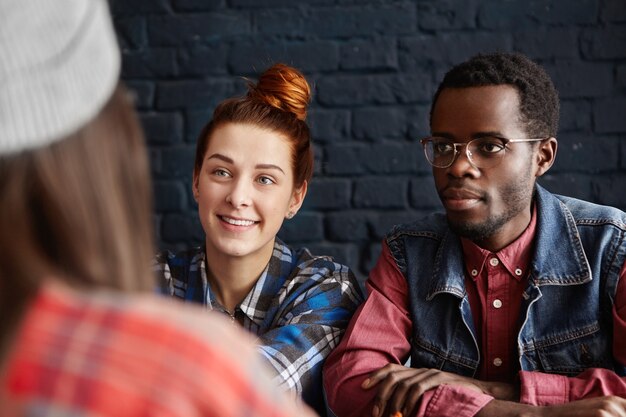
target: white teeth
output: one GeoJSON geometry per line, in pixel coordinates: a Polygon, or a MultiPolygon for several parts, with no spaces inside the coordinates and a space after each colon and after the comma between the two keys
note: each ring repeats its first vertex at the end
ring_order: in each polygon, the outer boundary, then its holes
{"type": "Polygon", "coordinates": [[[226,222],[233,225],[240,226],[249,226],[255,223],[254,221],[248,220],[239,220],[226,217],[222,216],[221,218],[226,222]]]}

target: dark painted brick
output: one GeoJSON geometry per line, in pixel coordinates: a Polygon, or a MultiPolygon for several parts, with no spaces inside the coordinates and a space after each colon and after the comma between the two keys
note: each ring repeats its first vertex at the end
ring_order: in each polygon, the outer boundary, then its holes
{"type": "Polygon", "coordinates": [[[236,90],[234,81],[214,79],[205,81],[172,81],[159,83],[157,89],[156,106],[160,109],[177,109],[182,108],[205,109],[209,107],[214,106],[223,100],[234,95],[236,90]]]}
{"type": "Polygon", "coordinates": [[[192,189],[192,185],[193,181],[192,176],[193,166],[191,166],[189,175],[179,180],[185,190],[188,190],[187,194],[187,206],[197,210],[198,205],[193,195],[192,189]]]}
{"type": "Polygon", "coordinates": [[[301,211],[292,219],[284,221],[280,231],[279,236],[284,242],[307,242],[323,240],[324,238],[324,231],[323,218],[322,214],[303,211],[301,211]]]}
{"type": "Polygon", "coordinates": [[[364,139],[374,141],[379,141],[390,138],[401,138],[406,136],[406,130],[407,126],[406,115],[403,108],[379,107],[358,109],[353,112],[352,130],[353,136],[357,139],[364,139]]]}
{"type": "Polygon", "coordinates": [[[263,10],[253,13],[253,22],[254,27],[258,33],[265,35],[300,36],[302,34],[304,23],[307,17],[306,11],[300,8],[296,9],[290,8],[288,9],[271,9],[263,10]]]}
{"type": "MultiPolygon", "coordinates": [[[[282,6],[288,7],[292,7],[305,4],[310,5],[324,5],[333,4],[335,0],[301,0],[297,2],[290,0],[231,0],[231,4],[236,7],[241,7],[260,8],[282,6]]],[[[201,1],[207,1],[205,0],[198,0],[201,1]]]]}
{"type": "Polygon", "coordinates": [[[383,213],[379,213],[379,217],[376,222],[372,224],[372,231],[374,234],[374,241],[379,241],[387,235],[395,225],[410,223],[422,218],[428,212],[404,210],[402,211],[386,211],[383,213]]]}
{"type": "Polygon", "coordinates": [[[432,92],[430,77],[420,74],[415,75],[383,75],[361,76],[334,76],[322,77],[318,83],[318,99],[323,105],[336,106],[378,104],[408,103],[430,99],[432,92]]]}
{"type": "Polygon", "coordinates": [[[418,18],[420,27],[427,30],[438,30],[469,29],[474,28],[476,24],[477,4],[476,0],[427,0],[418,2],[418,18]]]}
{"type": "Polygon", "coordinates": [[[190,212],[184,215],[178,214],[168,214],[163,217],[161,228],[161,235],[163,240],[167,242],[186,242],[187,247],[191,247],[204,242],[205,235],[198,217],[197,213],[190,212]]]}
{"type": "Polygon", "coordinates": [[[123,55],[122,76],[125,78],[137,79],[142,78],[167,78],[177,75],[176,54],[176,50],[171,48],[151,48],[147,49],[134,51],[135,50],[124,51],[123,55]]]}
{"type": "Polygon", "coordinates": [[[212,108],[208,109],[192,110],[185,111],[186,130],[185,141],[190,142],[195,144],[198,138],[199,134],[206,124],[211,120],[213,112],[212,108]]]}
{"type": "Polygon", "coordinates": [[[420,149],[419,158],[417,158],[417,173],[426,175],[424,174],[432,175],[432,167],[426,158],[421,143],[419,145],[420,149]]]}
{"type": "Polygon", "coordinates": [[[521,31],[514,32],[514,47],[516,51],[523,53],[534,59],[570,58],[574,58],[578,57],[578,33],[576,28],[569,27],[563,28],[558,28],[535,27],[521,31]]]}
{"type": "Polygon", "coordinates": [[[325,209],[344,209],[350,206],[351,191],[350,180],[346,179],[314,179],[309,186],[306,198],[304,202],[303,207],[308,210],[325,209]]]}
{"type": "Polygon", "coordinates": [[[369,232],[368,225],[371,221],[372,213],[355,211],[350,210],[335,213],[331,213],[326,216],[326,225],[327,235],[330,240],[341,242],[355,242],[369,239],[369,232]]]}
{"type": "Polygon", "coordinates": [[[174,181],[154,181],[154,192],[155,210],[161,213],[166,212],[180,212],[184,210],[186,206],[186,202],[187,198],[186,191],[182,183],[174,181]]]}
{"type": "Polygon", "coordinates": [[[178,11],[212,11],[224,8],[226,5],[226,0],[170,0],[174,9],[178,11]]]}
{"type": "Polygon", "coordinates": [[[616,75],[616,83],[618,87],[622,88],[626,88],[626,64],[622,65],[617,66],[616,75]]]}
{"type": "Polygon", "coordinates": [[[407,113],[408,125],[408,138],[415,140],[420,139],[430,134],[430,104],[424,105],[412,106],[407,113]]]}
{"type": "Polygon", "coordinates": [[[129,49],[139,49],[147,46],[147,30],[146,19],[141,16],[136,17],[126,17],[114,19],[115,28],[122,51],[129,49]]]}
{"type": "Polygon", "coordinates": [[[139,116],[149,145],[155,145],[174,144],[182,142],[183,134],[183,123],[182,116],[178,113],[144,113],[139,116]]]}
{"type": "Polygon", "coordinates": [[[235,44],[231,49],[229,57],[229,65],[236,74],[257,74],[275,62],[282,62],[294,66],[304,72],[321,71],[328,71],[337,69],[339,64],[339,49],[335,42],[327,41],[318,41],[277,43],[253,41],[251,42],[235,44]]]}
{"type": "Polygon", "coordinates": [[[169,0],[110,0],[109,2],[112,14],[116,16],[125,15],[144,15],[157,13],[170,13],[169,0]]]}
{"type": "Polygon", "coordinates": [[[149,108],[153,106],[154,98],[156,89],[154,83],[150,81],[138,81],[126,80],[125,84],[131,93],[133,98],[134,103],[137,108],[142,109],[149,108]]]}
{"type": "Polygon", "coordinates": [[[559,132],[578,131],[582,130],[587,131],[591,131],[591,105],[588,101],[578,100],[561,100],[560,123],[559,132]]]}
{"type": "Polygon", "coordinates": [[[247,13],[219,12],[209,13],[187,14],[183,15],[150,17],[148,21],[148,36],[151,44],[161,46],[177,46],[188,43],[204,42],[222,38],[226,36],[243,35],[250,33],[250,19],[247,13]]]}
{"type": "MultiPolygon", "coordinates": [[[[158,214],[154,214],[150,217],[152,218],[152,223],[154,235],[155,242],[162,242],[161,229],[162,216],[158,214]]],[[[160,248],[159,246],[159,250],[161,250],[160,248]]]]}
{"type": "Polygon", "coordinates": [[[434,208],[438,210],[442,210],[441,202],[436,191],[436,188],[432,176],[428,176],[426,177],[420,177],[412,178],[410,182],[410,199],[409,199],[411,207],[419,209],[434,208]]]}
{"type": "Polygon", "coordinates": [[[307,121],[310,127],[313,140],[314,143],[330,143],[344,140],[349,136],[350,128],[350,115],[349,111],[343,110],[333,110],[316,109],[309,111],[307,117],[307,121]]]}
{"type": "Polygon", "coordinates": [[[616,169],[619,163],[619,145],[618,141],[610,137],[602,137],[597,135],[566,133],[559,136],[559,145],[556,160],[552,170],[557,172],[566,171],[585,172],[596,173],[609,170],[616,169]]]}
{"type": "Polygon", "coordinates": [[[203,76],[209,74],[227,74],[228,46],[222,42],[213,42],[208,45],[198,45],[188,48],[180,49],[178,54],[179,72],[182,77],[188,77],[203,76]]]}
{"type": "Polygon", "coordinates": [[[616,207],[626,212],[626,194],[622,191],[626,189],[626,174],[622,173],[609,175],[601,177],[603,178],[594,177],[592,181],[592,187],[597,203],[616,207]]]}
{"type": "Polygon", "coordinates": [[[626,22],[626,3],[622,0],[605,0],[602,5],[601,12],[601,16],[603,21],[614,22],[626,22]]]}
{"type": "Polygon", "coordinates": [[[322,165],[323,157],[324,153],[322,147],[313,145],[315,146],[313,147],[314,153],[314,157],[313,176],[316,177],[322,174],[323,170],[322,169],[322,165]]]}
{"type": "Polygon", "coordinates": [[[581,41],[583,56],[589,59],[605,59],[626,58],[626,27],[620,27],[612,26],[608,28],[600,28],[588,29],[582,33],[581,41]]]}
{"type": "Polygon", "coordinates": [[[603,133],[617,133],[622,132],[626,133],[626,97],[620,97],[618,98],[612,98],[600,99],[594,102],[593,109],[595,131],[603,133]]]}
{"type": "Polygon", "coordinates": [[[429,133],[428,116],[432,92],[450,66],[480,52],[519,50],[546,65],[561,93],[562,111],[557,164],[539,181],[553,191],[593,201],[621,204],[626,172],[626,132],[619,111],[626,93],[626,69],[623,38],[626,22],[625,0],[546,0],[526,2],[507,0],[214,0],[114,0],[112,9],[118,36],[125,58],[123,80],[137,97],[136,104],[143,116],[151,142],[149,152],[152,176],[156,181],[154,220],[159,247],[181,249],[205,240],[190,190],[195,138],[219,101],[247,91],[241,75],[254,79],[275,60],[288,62],[303,70],[315,91],[309,117],[315,148],[315,174],[303,211],[285,225],[284,239],[290,244],[302,242],[321,254],[338,254],[363,279],[374,264],[380,249],[380,240],[393,224],[409,222],[441,207],[430,183],[432,173],[416,140],[429,133]],[[373,176],[386,185],[376,187],[362,184],[373,176]]]}
{"type": "Polygon", "coordinates": [[[332,175],[359,175],[365,172],[364,166],[362,164],[361,155],[367,147],[366,145],[356,145],[352,144],[344,145],[343,144],[326,148],[323,172],[332,175]]]}
{"type": "Polygon", "coordinates": [[[414,31],[417,26],[416,5],[404,2],[390,5],[373,5],[353,7],[317,8],[312,10],[309,17],[303,22],[303,34],[314,35],[323,34],[324,37],[340,37],[369,36],[376,34],[388,36],[396,34],[405,34],[414,31]]]}
{"type": "Polygon", "coordinates": [[[376,174],[383,174],[416,173],[419,165],[418,160],[421,156],[421,149],[414,143],[386,143],[382,144],[375,144],[370,146],[359,148],[359,159],[366,172],[376,174]]]}
{"type": "Polygon", "coordinates": [[[418,35],[404,38],[399,41],[399,57],[401,68],[408,71],[422,69],[426,66],[434,64],[444,65],[447,72],[450,65],[457,64],[478,53],[498,51],[511,51],[513,42],[511,34],[492,32],[453,32],[451,33],[441,33],[436,36],[428,35],[418,35]]]}
{"type": "Polygon", "coordinates": [[[595,63],[568,60],[564,61],[560,61],[556,64],[543,65],[550,75],[558,91],[561,98],[594,97],[599,97],[609,94],[612,90],[612,80],[613,76],[612,65],[607,63],[595,63]]]}
{"type": "Polygon", "coordinates": [[[367,250],[363,258],[362,267],[366,274],[367,275],[373,269],[377,262],[379,258],[382,251],[382,243],[374,243],[367,246],[367,250]]]}
{"type": "Polygon", "coordinates": [[[599,0],[580,0],[573,2],[550,0],[535,2],[509,1],[484,1],[478,12],[479,26],[490,29],[503,29],[536,27],[538,22],[544,24],[591,24],[597,21],[599,10],[599,0]]]}
{"type": "Polygon", "coordinates": [[[385,178],[377,177],[369,177],[355,180],[355,187],[353,199],[353,206],[357,208],[395,209],[407,207],[407,199],[408,181],[403,178],[397,178],[389,177],[385,178]]]}
{"type": "Polygon", "coordinates": [[[340,53],[340,68],[350,70],[360,69],[381,70],[398,69],[398,60],[396,42],[394,38],[375,38],[373,39],[360,39],[350,40],[342,45],[340,53]]]}
{"type": "Polygon", "coordinates": [[[561,173],[556,173],[551,170],[539,179],[539,184],[553,193],[590,201],[592,197],[591,176],[587,174],[561,173]]]}
{"type": "Polygon", "coordinates": [[[148,155],[150,167],[151,174],[155,177],[159,177],[162,171],[162,158],[161,151],[153,148],[148,148],[148,155]]]}
{"type": "Polygon", "coordinates": [[[178,178],[191,177],[193,168],[195,148],[190,146],[178,146],[176,147],[168,148],[161,150],[162,155],[161,168],[161,173],[169,178],[178,178]]]}
{"type": "Polygon", "coordinates": [[[335,0],[335,2],[341,5],[345,5],[366,4],[371,5],[374,4],[382,4],[389,3],[389,0],[335,0]]]}

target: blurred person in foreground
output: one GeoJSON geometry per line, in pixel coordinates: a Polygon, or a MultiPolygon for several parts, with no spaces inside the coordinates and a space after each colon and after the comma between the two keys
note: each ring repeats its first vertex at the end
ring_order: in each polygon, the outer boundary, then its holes
{"type": "Polygon", "coordinates": [[[278,416],[313,415],[306,407],[297,405],[276,390],[246,335],[217,316],[202,314],[193,307],[152,295],[156,284],[149,264],[153,253],[148,162],[142,133],[125,89],[118,84],[120,57],[105,0],[3,0],[0,4],[0,416],[34,415],[77,416],[278,416]]]}
{"type": "Polygon", "coordinates": [[[367,282],[368,298],[355,315],[340,345],[327,359],[324,376],[329,406],[337,416],[455,416],[626,416],[626,213],[617,209],[553,194],[538,185],[536,180],[548,171],[556,158],[559,99],[553,83],[543,68],[520,54],[495,54],[477,56],[450,69],[435,94],[431,110],[431,135],[421,141],[445,212],[393,228],[384,240],[382,253],[367,282]]]}

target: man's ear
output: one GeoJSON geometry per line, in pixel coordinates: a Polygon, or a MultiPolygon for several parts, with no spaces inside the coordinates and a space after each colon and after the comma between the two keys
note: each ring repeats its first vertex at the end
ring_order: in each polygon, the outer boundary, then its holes
{"type": "Polygon", "coordinates": [[[537,150],[536,154],[537,168],[535,176],[539,177],[548,171],[553,164],[555,160],[557,152],[558,145],[557,138],[551,137],[541,142],[537,150]]]}

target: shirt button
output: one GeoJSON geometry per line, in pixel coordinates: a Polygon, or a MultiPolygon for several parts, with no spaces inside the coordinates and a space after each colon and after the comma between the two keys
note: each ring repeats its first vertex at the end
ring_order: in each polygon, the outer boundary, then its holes
{"type": "Polygon", "coordinates": [[[516,269],[514,270],[516,271],[514,271],[517,276],[521,276],[523,272],[522,269],[518,268],[516,269]]]}
{"type": "Polygon", "coordinates": [[[474,269],[471,270],[471,275],[475,277],[476,276],[478,275],[478,270],[474,269]]]}
{"type": "Polygon", "coordinates": [[[499,367],[501,366],[503,362],[502,359],[498,358],[495,358],[493,361],[494,366],[499,367]]]}
{"type": "Polygon", "coordinates": [[[496,258],[491,258],[489,261],[490,265],[495,267],[496,266],[499,264],[499,260],[496,258]]]}
{"type": "Polygon", "coordinates": [[[492,304],[494,308],[498,309],[502,307],[502,301],[499,299],[495,299],[492,304]]]}

